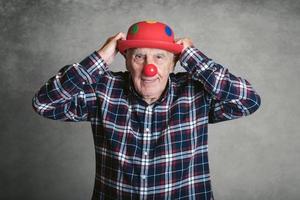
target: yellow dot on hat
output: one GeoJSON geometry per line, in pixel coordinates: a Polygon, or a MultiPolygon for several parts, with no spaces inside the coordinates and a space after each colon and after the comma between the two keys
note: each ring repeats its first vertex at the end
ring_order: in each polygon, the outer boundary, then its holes
{"type": "Polygon", "coordinates": [[[157,23],[157,21],[152,20],[148,20],[144,22],[152,24],[154,23],[157,23]]]}

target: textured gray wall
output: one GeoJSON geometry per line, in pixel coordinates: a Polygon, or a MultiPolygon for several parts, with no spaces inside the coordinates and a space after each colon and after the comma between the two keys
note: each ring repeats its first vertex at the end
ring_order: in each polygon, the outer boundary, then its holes
{"type": "MultiPolygon", "coordinates": [[[[212,181],[216,199],[223,200],[274,199],[291,200],[300,198],[300,139],[299,130],[300,108],[299,104],[300,94],[300,5],[299,1],[270,0],[266,1],[240,1],[236,0],[224,1],[202,1],[198,0],[184,1],[167,1],[149,0],[145,1],[63,0],[22,0],[1,0],[0,13],[0,58],[1,62],[0,69],[1,96],[0,103],[1,120],[0,151],[0,199],[61,200],[59,199],[88,200],[91,196],[94,178],[95,162],[91,130],[89,123],[67,123],[45,119],[34,113],[31,107],[31,99],[37,90],[64,65],[79,61],[100,46],[110,36],[120,31],[126,32],[129,25],[136,21],[149,19],[160,20],[170,25],[178,37],[188,36],[193,39],[196,46],[209,56],[230,69],[232,73],[247,78],[262,97],[262,106],[256,113],[249,117],[210,126],[209,146],[212,181]]],[[[112,70],[125,70],[123,57],[119,56],[112,65],[112,70]]]]}

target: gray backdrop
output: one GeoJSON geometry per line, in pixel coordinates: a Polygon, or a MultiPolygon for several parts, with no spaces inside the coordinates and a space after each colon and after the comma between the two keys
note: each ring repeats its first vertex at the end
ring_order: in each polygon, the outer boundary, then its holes
{"type": "MultiPolygon", "coordinates": [[[[271,0],[267,1],[240,1],[236,0],[226,1],[196,1],[160,1],[149,0],[145,1],[63,0],[1,0],[0,15],[1,34],[0,39],[1,124],[0,153],[0,199],[88,200],[91,196],[94,181],[95,161],[91,129],[88,123],[69,123],[45,119],[34,113],[31,107],[31,100],[35,92],[64,65],[78,62],[93,51],[99,48],[108,37],[120,31],[126,32],[128,27],[134,22],[142,20],[160,20],[170,25],[174,30],[177,37],[187,36],[193,39],[196,46],[210,57],[226,67],[233,73],[250,81],[262,98],[262,107],[251,116],[210,126],[209,135],[209,152],[213,189],[217,200],[280,199],[285,200],[300,199],[299,155],[300,151],[299,120],[300,111],[299,104],[300,92],[299,88],[300,62],[300,1],[271,0]]],[[[111,66],[111,70],[125,70],[123,57],[119,55],[111,66]]]]}

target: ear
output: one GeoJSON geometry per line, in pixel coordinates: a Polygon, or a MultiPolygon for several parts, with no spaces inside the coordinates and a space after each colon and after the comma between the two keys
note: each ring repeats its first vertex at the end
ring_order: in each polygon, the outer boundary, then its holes
{"type": "Polygon", "coordinates": [[[175,66],[178,61],[180,57],[180,54],[174,54],[174,62],[175,66]]]}
{"type": "Polygon", "coordinates": [[[180,54],[174,54],[173,61],[173,70],[174,72],[175,68],[180,56],[180,54]]]}
{"type": "Polygon", "coordinates": [[[128,54],[125,50],[124,54],[121,54],[124,56],[125,60],[125,64],[127,71],[130,71],[129,67],[130,63],[128,54]]]}
{"type": "Polygon", "coordinates": [[[118,51],[120,52],[120,55],[121,53],[126,60],[126,54],[127,50],[123,51],[125,52],[118,51]]]}

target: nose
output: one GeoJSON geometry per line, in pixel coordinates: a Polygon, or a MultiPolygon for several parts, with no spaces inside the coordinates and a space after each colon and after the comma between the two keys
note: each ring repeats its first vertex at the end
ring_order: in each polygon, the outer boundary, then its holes
{"type": "Polygon", "coordinates": [[[157,67],[153,64],[148,64],[144,66],[143,70],[143,74],[146,76],[151,77],[156,75],[157,73],[157,67]]]}
{"type": "Polygon", "coordinates": [[[150,64],[154,63],[154,59],[152,55],[146,55],[145,58],[145,60],[144,64],[148,65],[146,64],[150,64]]]}

